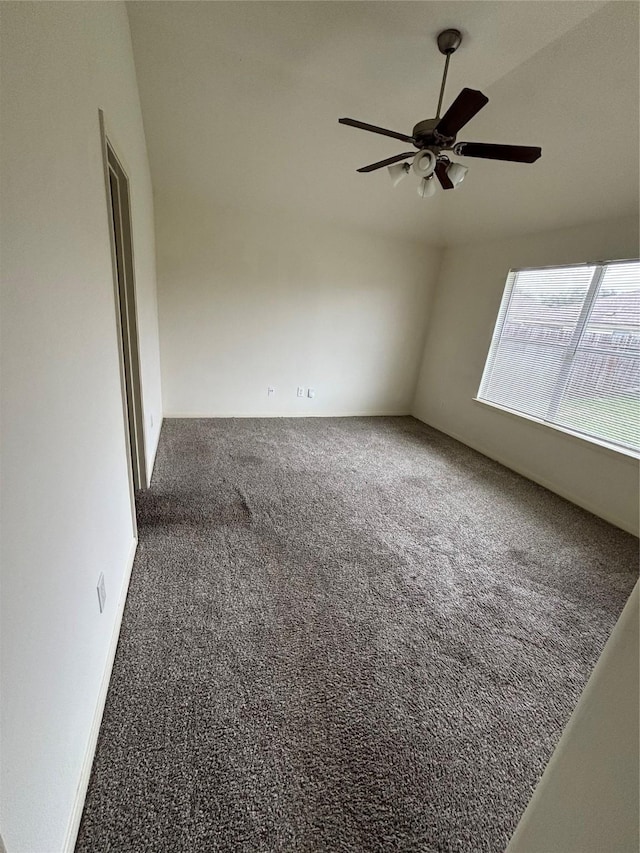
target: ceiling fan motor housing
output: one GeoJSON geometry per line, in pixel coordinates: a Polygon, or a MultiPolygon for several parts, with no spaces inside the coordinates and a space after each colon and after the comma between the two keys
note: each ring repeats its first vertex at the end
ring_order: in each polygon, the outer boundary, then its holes
{"type": "Polygon", "coordinates": [[[420,122],[413,128],[412,135],[415,140],[415,144],[420,148],[434,147],[435,148],[448,148],[452,146],[455,141],[455,136],[451,137],[447,137],[440,135],[435,129],[441,119],[435,118],[433,119],[427,119],[420,122]]]}

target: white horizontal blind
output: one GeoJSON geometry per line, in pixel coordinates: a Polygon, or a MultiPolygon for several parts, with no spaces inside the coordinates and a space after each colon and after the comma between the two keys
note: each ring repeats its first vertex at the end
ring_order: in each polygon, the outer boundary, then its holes
{"type": "Polygon", "coordinates": [[[514,271],[509,274],[488,357],[478,394],[480,399],[599,440],[640,452],[640,261],[633,261],[514,271]]]}

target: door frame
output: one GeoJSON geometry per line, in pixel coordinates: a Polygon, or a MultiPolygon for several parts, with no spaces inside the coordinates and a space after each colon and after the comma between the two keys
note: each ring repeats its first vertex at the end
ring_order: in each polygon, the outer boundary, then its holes
{"type": "Polygon", "coordinates": [[[145,451],[144,416],[136,301],[129,179],[111,140],[107,135],[103,110],[98,110],[107,208],[109,240],[111,254],[115,317],[126,451],[134,534],[137,535],[135,512],[135,490],[145,490],[148,486],[145,451]],[[112,213],[117,211],[122,247],[122,257],[118,258],[112,213]],[[115,175],[119,192],[116,206],[112,201],[111,174],[115,175]]]}

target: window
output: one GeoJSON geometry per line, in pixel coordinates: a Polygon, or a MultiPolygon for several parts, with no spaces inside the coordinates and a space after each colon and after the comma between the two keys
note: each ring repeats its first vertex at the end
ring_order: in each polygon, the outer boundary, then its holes
{"type": "Polygon", "coordinates": [[[640,260],[631,260],[551,268],[510,271],[477,398],[586,437],[640,453],[640,260]]]}

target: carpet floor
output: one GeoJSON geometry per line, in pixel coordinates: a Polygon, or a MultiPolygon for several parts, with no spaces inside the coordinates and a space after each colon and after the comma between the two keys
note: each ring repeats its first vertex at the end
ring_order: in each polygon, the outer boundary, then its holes
{"type": "Polygon", "coordinates": [[[419,851],[423,853],[502,853],[638,575],[638,540],[408,416],[408,418],[165,420],[152,485],[139,505],[139,543],[110,688],[76,849],[77,853],[171,851],[328,851],[419,851]]]}

